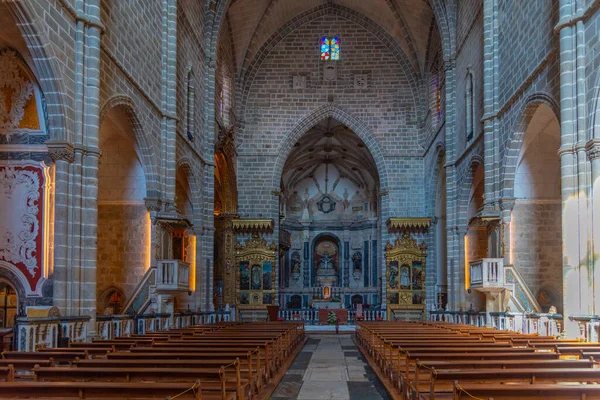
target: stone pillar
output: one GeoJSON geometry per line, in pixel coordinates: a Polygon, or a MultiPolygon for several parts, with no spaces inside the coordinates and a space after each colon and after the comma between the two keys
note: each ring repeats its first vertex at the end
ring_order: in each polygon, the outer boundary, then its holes
{"type": "Polygon", "coordinates": [[[163,29],[162,40],[162,97],[161,106],[163,115],[161,123],[162,139],[162,171],[164,195],[164,199],[168,207],[174,205],[176,180],[176,130],[177,112],[176,108],[177,66],[177,0],[162,0],[163,29]]]}
{"type": "Polygon", "coordinates": [[[73,162],[74,158],[73,147],[71,144],[62,142],[46,142],[49,153],[55,164],[55,180],[54,235],[54,272],[52,276],[53,282],[53,305],[57,307],[62,314],[65,314],[67,307],[67,279],[68,257],[68,229],[69,225],[68,212],[70,203],[69,200],[69,164],[73,162]]]}
{"type": "Polygon", "coordinates": [[[574,315],[590,315],[593,311],[593,278],[592,274],[593,264],[588,245],[593,239],[587,222],[593,217],[589,207],[590,189],[590,174],[585,145],[587,141],[585,102],[586,87],[585,82],[585,43],[583,22],[578,16],[582,14],[578,0],[559,0],[559,22],[554,30],[559,32],[560,55],[560,72],[561,146],[559,150],[561,161],[562,217],[563,243],[563,271],[564,327],[568,337],[576,337],[579,333],[577,323],[570,321],[568,317],[574,315]]]}
{"type": "Polygon", "coordinates": [[[447,265],[448,309],[457,311],[463,304],[465,295],[464,287],[461,283],[461,276],[464,276],[461,253],[463,246],[463,236],[458,234],[459,226],[463,221],[458,221],[458,199],[459,193],[457,185],[458,180],[456,164],[456,112],[453,106],[456,92],[456,68],[454,59],[445,60],[446,86],[446,116],[445,131],[447,147],[446,152],[446,206],[447,224],[446,228],[447,240],[447,265]]]}
{"type": "Polygon", "coordinates": [[[600,287],[600,258],[598,255],[600,252],[600,139],[592,139],[587,146],[587,154],[591,164],[591,180],[592,184],[591,189],[592,223],[591,222],[592,240],[591,253],[593,258],[590,272],[591,284],[589,285],[591,290],[591,314],[596,315],[600,314],[600,292],[598,288],[600,287]]]}
{"type": "Polygon", "coordinates": [[[237,287],[236,274],[235,250],[236,240],[235,232],[233,231],[232,220],[240,217],[236,214],[224,214],[215,217],[215,241],[217,246],[219,258],[215,260],[214,270],[215,272],[215,279],[222,279],[223,283],[223,303],[231,305],[236,303],[236,288],[237,287]]]}

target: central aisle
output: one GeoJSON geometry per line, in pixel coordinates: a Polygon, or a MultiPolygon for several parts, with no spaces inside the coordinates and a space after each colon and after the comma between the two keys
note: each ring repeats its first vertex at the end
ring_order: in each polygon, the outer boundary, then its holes
{"type": "Polygon", "coordinates": [[[271,397],[271,400],[374,400],[389,399],[383,387],[356,347],[350,335],[311,335],[307,343],[297,357],[271,397]]]}

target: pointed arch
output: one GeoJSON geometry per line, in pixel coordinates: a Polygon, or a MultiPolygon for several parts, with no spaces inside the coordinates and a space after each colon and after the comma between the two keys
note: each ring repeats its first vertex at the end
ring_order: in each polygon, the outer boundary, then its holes
{"type": "Polygon", "coordinates": [[[45,106],[44,113],[46,118],[48,134],[51,140],[73,142],[73,121],[69,116],[63,97],[66,92],[61,75],[61,65],[54,52],[53,47],[44,40],[45,36],[40,34],[41,30],[37,27],[45,25],[32,16],[36,14],[29,8],[33,7],[27,2],[9,1],[7,5],[15,22],[22,34],[32,58],[33,70],[45,99],[45,106]]]}
{"type": "Polygon", "coordinates": [[[133,128],[134,137],[132,138],[137,146],[138,153],[146,179],[147,197],[152,198],[158,198],[160,193],[158,168],[155,162],[156,157],[153,147],[146,136],[142,125],[139,119],[136,107],[134,103],[129,97],[117,95],[110,98],[106,102],[102,107],[100,111],[99,126],[101,126],[104,119],[109,112],[116,108],[120,109],[128,118],[133,128]]]}
{"type": "Polygon", "coordinates": [[[364,142],[371,154],[376,164],[380,182],[380,187],[381,191],[385,191],[389,187],[388,176],[382,149],[374,137],[373,133],[367,125],[349,112],[339,107],[329,104],[317,108],[300,120],[281,142],[278,148],[272,183],[273,190],[279,190],[281,179],[285,162],[292,150],[294,145],[308,130],[319,122],[327,118],[332,118],[344,124],[349,128],[364,142]]]}
{"type": "Polygon", "coordinates": [[[549,107],[553,112],[560,124],[560,110],[558,105],[554,99],[547,93],[535,93],[526,99],[522,108],[521,115],[507,142],[507,148],[504,153],[502,160],[500,175],[503,183],[502,194],[503,198],[514,198],[514,183],[519,157],[525,134],[531,120],[539,106],[543,104],[549,107]]]}

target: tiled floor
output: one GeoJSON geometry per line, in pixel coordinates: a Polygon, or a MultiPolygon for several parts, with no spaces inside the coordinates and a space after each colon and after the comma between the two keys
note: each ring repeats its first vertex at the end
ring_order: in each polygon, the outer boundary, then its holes
{"type": "Polygon", "coordinates": [[[270,400],[376,400],[389,399],[383,387],[354,344],[350,335],[310,335],[308,342],[299,354],[273,394],[270,400]]]}

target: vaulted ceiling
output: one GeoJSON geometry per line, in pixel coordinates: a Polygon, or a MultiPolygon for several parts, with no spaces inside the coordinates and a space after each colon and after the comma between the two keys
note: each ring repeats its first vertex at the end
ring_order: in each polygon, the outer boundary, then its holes
{"type": "Polygon", "coordinates": [[[377,23],[395,39],[411,61],[416,72],[423,71],[432,22],[434,17],[428,0],[245,0],[234,0],[227,13],[228,27],[231,31],[237,74],[241,72],[262,46],[270,37],[294,18],[301,14],[331,2],[364,15],[377,23]]]}
{"type": "Polygon", "coordinates": [[[288,158],[283,170],[284,184],[287,188],[293,188],[304,179],[310,178],[321,165],[326,164],[338,171],[339,175],[348,179],[360,188],[372,188],[379,181],[375,162],[368,149],[359,137],[350,129],[334,119],[329,118],[314,126],[297,142],[288,158]]]}

